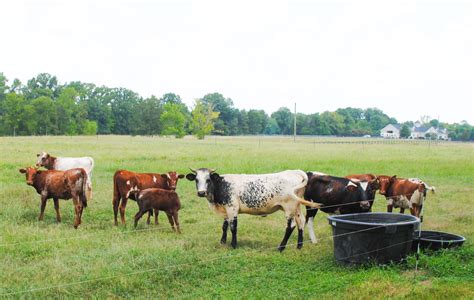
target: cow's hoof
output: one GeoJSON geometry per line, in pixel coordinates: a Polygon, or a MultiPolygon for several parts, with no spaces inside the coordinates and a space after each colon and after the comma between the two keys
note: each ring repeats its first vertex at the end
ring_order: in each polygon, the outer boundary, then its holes
{"type": "Polygon", "coordinates": [[[297,247],[297,249],[302,249],[303,245],[304,244],[298,244],[297,247]]]}
{"type": "Polygon", "coordinates": [[[278,249],[279,252],[282,252],[285,248],[285,246],[279,246],[278,249]]]}
{"type": "Polygon", "coordinates": [[[226,245],[226,240],[220,240],[220,244],[224,245],[225,243],[226,245]]]}

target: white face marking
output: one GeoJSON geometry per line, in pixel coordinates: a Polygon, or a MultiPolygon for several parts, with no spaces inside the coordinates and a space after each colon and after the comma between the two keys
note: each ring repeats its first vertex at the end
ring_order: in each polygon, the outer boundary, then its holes
{"type": "Polygon", "coordinates": [[[157,180],[155,176],[153,176],[153,181],[155,184],[157,180]]]}
{"type": "Polygon", "coordinates": [[[328,193],[332,192],[333,188],[332,187],[328,187],[326,191],[326,193],[328,193]]]}
{"type": "Polygon", "coordinates": [[[166,174],[168,179],[171,179],[169,174],[168,173],[166,174]]]}
{"type": "Polygon", "coordinates": [[[43,151],[43,153],[42,151],[38,157],[36,164],[40,164],[45,157],[46,159],[47,153],[43,151]]]}
{"type": "Polygon", "coordinates": [[[206,171],[198,170],[196,174],[197,191],[200,192],[207,192],[208,180],[210,180],[210,175],[208,171],[206,171]]]}
{"type": "Polygon", "coordinates": [[[358,186],[351,181],[349,181],[347,185],[347,187],[352,186],[356,187],[358,186]]]}
{"type": "Polygon", "coordinates": [[[360,183],[360,184],[363,190],[366,191],[367,185],[368,187],[368,182],[367,181],[363,181],[361,182],[360,183]]]}
{"type": "Polygon", "coordinates": [[[126,183],[128,185],[130,185],[130,181],[128,179],[126,183]]]}

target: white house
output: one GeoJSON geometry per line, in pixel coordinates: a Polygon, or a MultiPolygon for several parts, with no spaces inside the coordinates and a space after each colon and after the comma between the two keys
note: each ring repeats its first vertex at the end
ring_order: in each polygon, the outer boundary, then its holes
{"type": "Polygon", "coordinates": [[[380,136],[384,138],[389,138],[396,139],[400,138],[400,134],[401,126],[397,124],[389,124],[380,130],[380,136]]]}
{"type": "MultiPolygon", "coordinates": [[[[436,139],[445,140],[449,140],[447,129],[434,128],[433,126],[427,127],[422,126],[420,122],[415,122],[414,126],[410,130],[410,136],[407,138],[414,139],[427,139],[436,137],[436,139]]],[[[384,138],[391,138],[396,139],[400,138],[401,125],[397,124],[389,124],[380,130],[380,136],[384,138]]]]}

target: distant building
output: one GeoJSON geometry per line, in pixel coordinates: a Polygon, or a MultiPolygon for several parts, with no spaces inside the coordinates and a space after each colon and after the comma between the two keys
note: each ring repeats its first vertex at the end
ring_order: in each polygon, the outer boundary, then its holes
{"type": "MultiPolygon", "coordinates": [[[[434,128],[433,126],[429,127],[422,126],[422,124],[417,121],[411,129],[410,127],[410,134],[409,139],[430,139],[449,140],[447,129],[434,128]]],[[[389,124],[380,130],[380,136],[384,138],[398,139],[400,136],[401,125],[397,124],[389,124]]]]}
{"type": "Polygon", "coordinates": [[[398,139],[400,138],[400,134],[401,126],[398,124],[388,124],[388,125],[381,129],[380,132],[380,136],[384,138],[398,139]]]}

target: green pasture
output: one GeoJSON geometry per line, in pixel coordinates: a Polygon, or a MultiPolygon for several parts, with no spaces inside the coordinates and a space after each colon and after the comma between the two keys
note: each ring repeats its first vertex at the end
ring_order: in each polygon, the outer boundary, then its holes
{"type": "MultiPolygon", "coordinates": [[[[134,297],[183,298],[398,298],[437,299],[474,298],[474,151],[473,144],[415,142],[370,143],[371,139],[322,139],[274,137],[208,138],[202,141],[189,137],[179,140],[173,138],[114,136],[84,137],[48,137],[0,138],[0,293],[0,297],[15,298],[50,298],[79,297],[119,298],[134,297]],[[219,243],[222,219],[209,209],[206,200],[196,197],[195,184],[183,179],[177,185],[182,204],[180,215],[182,234],[173,233],[164,213],[160,215],[160,225],[147,225],[143,217],[137,229],[133,229],[133,217],[137,210],[136,202],[129,200],[127,210],[127,225],[113,227],[112,194],[112,177],[117,168],[143,172],[164,172],[172,170],[187,174],[189,166],[217,168],[219,173],[267,173],[290,169],[314,170],[341,176],[353,173],[371,173],[421,178],[437,189],[436,194],[429,194],[425,206],[423,228],[462,234],[468,239],[461,249],[421,255],[420,270],[415,273],[415,258],[410,256],[406,263],[386,266],[346,267],[337,265],[333,258],[331,231],[324,213],[318,213],[315,223],[319,244],[310,244],[306,231],[304,249],[296,250],[296,233],[291,237],[288,248],[280,254],[276,249],[283,236],[286,224],[282,211],[267,217],[239,215],[237,250],[219,243]],[[46,151],[58,156],[92,156],[96,162],[93,176],[94,198],[84,212],[82,225],[76,231],[73,227],[73,209],[71,201],[60,201],[63,222],[57,225],[52,200],[47,203],[44,221],[38,222],[40,199],[32,187],[26,185],[24,175],[18,172],[19,168],[33,165],[39,151],[46,151]]],[[[386,200],[378,194],[373,211],[386,211],[386,200]]]]}

